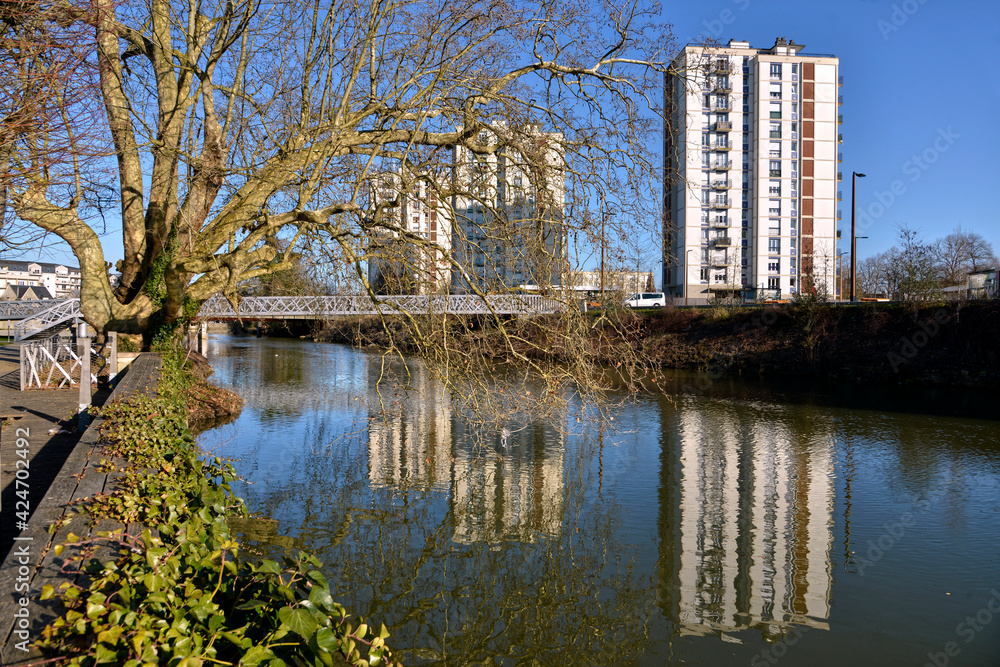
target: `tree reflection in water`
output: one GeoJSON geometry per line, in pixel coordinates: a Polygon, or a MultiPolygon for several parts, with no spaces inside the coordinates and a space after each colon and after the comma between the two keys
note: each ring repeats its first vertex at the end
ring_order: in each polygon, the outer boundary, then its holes
{"type": "Polygon", "coordinates": [[[242,532],[247,546],[275,556],[286,548],[302,548],[319,556],[341,602],[352,612],[386,623],[393,633],[393,648],[410,663],[445,664],[556,664],[625,664],[643,655],[656,600],[651,582],[634,571],[635,550],[616,537],[622,509],[608,499],[596,508],[583,490],[591,484],[597,439],[568,432],[569,419],[511,423],[505,449],[500,430],[472,426],[454,415],[450,400],[417,364],[409,367],[408,390],[385,383],[380,396],[374,396],[374,376],[369,376],[369,419],[350,422],[331,413],[314,412],[305,417],[305,448],[285,447],[279,475],[270,475],[243,492],[252,508],[280,521],[281,538],[265,529],[242,532]],[[567,458],[567,439],[574,454],[567,458]]]}

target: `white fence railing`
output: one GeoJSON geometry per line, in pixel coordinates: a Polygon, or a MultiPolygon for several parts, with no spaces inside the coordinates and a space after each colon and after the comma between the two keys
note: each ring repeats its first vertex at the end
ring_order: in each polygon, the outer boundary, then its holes
{"type": "MultiPolygon", "coordinates": [[[[71,338],[52,337],[43,339],[23,342],[20,346],[20,390],[62,388],[66,386],[78,386],[81,378],[82,362],[77,350],[74,349],[71,338]]],[[[90,346],[90,383],[96,385],[98,376],[108,367],[109,359],[90,346]]]]}

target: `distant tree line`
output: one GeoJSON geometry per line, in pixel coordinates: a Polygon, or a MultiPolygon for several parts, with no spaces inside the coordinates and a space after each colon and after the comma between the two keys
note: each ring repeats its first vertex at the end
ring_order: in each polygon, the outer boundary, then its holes
{"type": "Polygon", "coordinates": [[[879,296],[897,300],[926,300],[941,297],[943,288],[967,285],[969,272],[1000,267],[991,243],[980,234],[957,227],[945,237],[932,242],[925,242],[918,231],[906,226],[900,226],[897,243],[885,251],[860,261],[857,270],[858,292],[860,296],[879,296]]]}

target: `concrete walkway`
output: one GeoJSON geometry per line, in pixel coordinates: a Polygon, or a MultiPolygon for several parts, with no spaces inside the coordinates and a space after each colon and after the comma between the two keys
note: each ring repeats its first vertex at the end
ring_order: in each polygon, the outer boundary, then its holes
{"type": "MultiPolygon", "coordinates": [[[[25,501],[30,514],[36,509],[81,436],[76,431],[76,415],[78,408],[79,388],[68,388],[53,390],[19,390],[19,342],[0,347],[0,414],[3,418],[3,426],[0,432],[0,538],[0,563],[6,558],[16,535],[20,532],[18,513],[25,509],[25,501]],[[19,453],[24,450],[18,446],[18,437],[28,444],[28,476],[19,487],[15,482],[17,469],[25,465],[19,453]],[[23,497],[27,486],[27,499],[23,497]]],[[[100,389],[91,400],[96,405],[101,405],[110,392],[100,389]]]]}
{"type": "MultiPolygon", "coordinates": [[[[76,503],[97,493],[114,491],[120,473],[108,471],[101,463],[104,455],[99,439],[100,417],[81,434],[40,432],[36,446],[34,425],[68,430],[62,411],[69,405],[70,413],[77,408],[78,390],[20,392],[4,385],[3,400],[19,418],[3,430],[5,467],[8,449],[13,452],[11,469],[15,469],[24,428],[30,431],[27,441],[31,462],[29,470],[30,497],[41,496],[38,502],[31,505],[32,515],[23,529],[20,525],[23,519],[17,515],[16,502],[24,502],[14,493],[14,506],[9,508],[5,499],[2,513],[5,521],[12,520],[14,524],[11,537],[4,529],[4,539],[14,542],[0,568],[0,665],[32,664],[42,660],[41,653],[30,646],[44,628],[64,612],[58,599],[40,600],[44,585],[56,587],[65,582],[80,584],[84,575],[75,571],[75,564],[66,572],[63,566],[85,555],[85,545],[70,546],[57,557],[53,545],[66,542],[73,531],[86,543],[102,531],[123,531],[137,536],[143,528],[140,524],[122,525],[106,519],[91,520],[88,515],[76,513],[73,508],[76,503]],[[47,484],[40,480],[43,475],[50,480],[47,484]]],[[[113,393],[97,393],[91,403],[100,404],[154,389],[161,361],[158,355],[146,353],[138,357],[120,378],[113,393]]],[[[101,562],[113,561],[119,556],[117,548],[104,544],[91,554],[101,562]]],[[[0,357],[0,363],[9,362],[16,353],[6,351],[0,357]]]]}

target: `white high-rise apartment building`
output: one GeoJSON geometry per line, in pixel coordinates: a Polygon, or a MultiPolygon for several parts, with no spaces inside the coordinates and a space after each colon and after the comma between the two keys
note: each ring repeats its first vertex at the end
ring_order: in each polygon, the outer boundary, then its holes
{"type": "Polygon", "coordinates": [[[700,304],[715,296],[762,296],[768,298],[788,298],[808,290],[834,296],[836,276],[839,166],[839,60],[833,56],[802,53],[803,46],[780,37],[770,49],[751,48],[748,42],[730,41],[726,47],[687,46],[676,59],[665,81],[666,125],[664,135],[664,290],[677,299],[700,304]]]}
{"type": "Polygon", "coordinates": [[[378,175],[372,190],[372,205],[386,204],[381,213],[385,227],[384,236],[373,246],[374,254],[368,261],[368,281],[378,293],[432,294],[445,291],[450,283],[451,263],[452,212],[441,193],[450,179],[450,174],[432,175],[427,173],[415,174],[399,169],[378,175]]]}
{"type": "Polygon", "coordinates": [[[512,131],[502,125],[481,133],[480,142],[504,141],[507,146],[498,153],[481,155],[461,146],[455,146],[453,158],[455,193],[451,201],[454,218],[452,247],[453,257],[465,272],[452,271],[452,290],[465,293],[471,286],[488,291],[520,287],[527,284],[547,285],[559,282],[568,264],[563,216],[566,199],[564,157],[560,145],[564,135],[545,132],[533,124],[512,131]]]}

